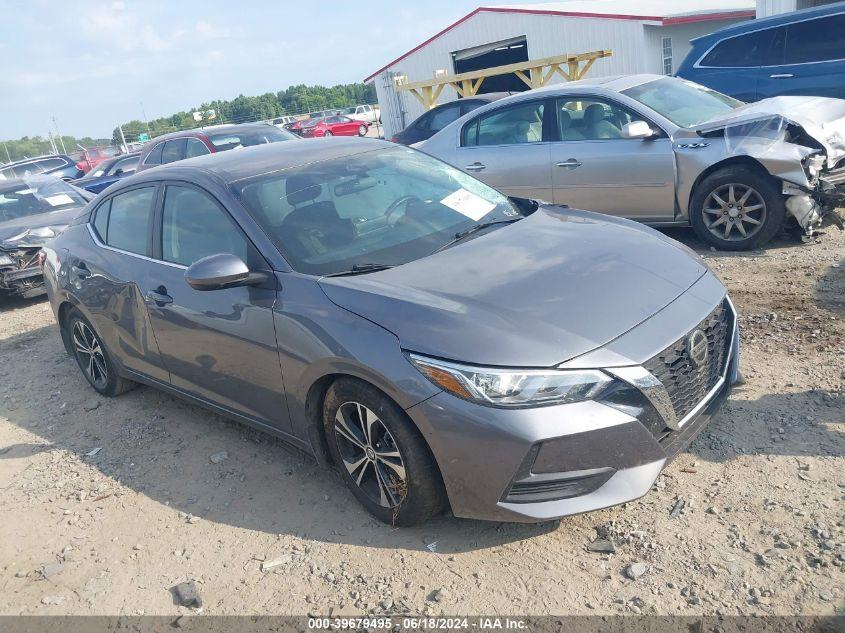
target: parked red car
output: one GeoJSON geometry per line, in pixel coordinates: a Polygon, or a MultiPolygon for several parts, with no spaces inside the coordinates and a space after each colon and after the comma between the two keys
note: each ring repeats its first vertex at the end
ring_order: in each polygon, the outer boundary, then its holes
{"type": "Polygon", "coordinates": [[[343,136],[366,136],[369,127],[368,123],[354,120],[348,117],[340,115],[335,115],[313,120],[305,121],[299,130],[299,134],[305,138],[316,137],[343,136]]]}
{"type": "Polygon", "coordinates": [[[80,161],[76,163],[76,167],[86,173],[86,174],[106,159],[116,156],[120,153],[118,148],[110,147],[105,148],[97,148],[87,149],[82,151],[82,157],[80,161]]]}

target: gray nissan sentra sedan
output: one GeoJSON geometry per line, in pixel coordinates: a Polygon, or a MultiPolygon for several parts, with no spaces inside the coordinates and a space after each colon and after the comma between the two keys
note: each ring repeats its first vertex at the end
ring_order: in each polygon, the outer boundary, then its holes
{"type": "Polygon", "coordinates": [[[378,519],[406,526],[450,508],[456,516],[508,521],[540,521],[630,501],[646,494],[660,471],[699,432],[738,378],[737,318],[724,287],[692,251],[655,231],[627,220],[507,198],[468,175],[415,150],[369,139],[329,139],[267,145],[192,159],[139,173],[105,190],[45,251],[44,278],[65,346],[95,391],[113,397],[140,383],[155,386],[280,437],[338,468],[358,500],[378,519]]]}

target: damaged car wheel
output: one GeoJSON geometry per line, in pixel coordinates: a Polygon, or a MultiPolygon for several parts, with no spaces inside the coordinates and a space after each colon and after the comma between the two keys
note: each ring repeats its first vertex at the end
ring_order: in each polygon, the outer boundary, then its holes
{"type": "Polygon", "coordinates": [[[779,231],[783,223],[785,208],[783,197],[775,183],[771,178],[744,167],[728,167],[717,171],[705,178],[697,187],[693,196],[690,209],[690,222],[699,237],[714,247],[724,250],[748,250],[762,247],[779,231]]]}
{"type": "Polygon", "coordinates": [[[94,389],[102,395],[111,397],[119,395],[133,388],[137,384],[119,376],[115,370],[106,348],[90,323],[79,311],[74,310],[67,316],[67,336],[74,356],[85,378],[94,389]]]}
{"type": "Polygon", "coordinates": [[[341,378],[330,387],[324,403],[324,430],[329,449],[334,461],[352,492],[371,514],[385,523],[402,526],[418,524],[443,511],[445,507],[445,496],[439,472],[429,449],[416,429],[401,409],[369,384],[350,378],[341,378]]]}

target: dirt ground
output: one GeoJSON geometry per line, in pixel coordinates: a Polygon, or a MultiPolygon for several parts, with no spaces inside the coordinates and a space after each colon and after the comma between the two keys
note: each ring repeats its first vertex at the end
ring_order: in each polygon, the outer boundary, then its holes
{"type": "Polygon", "coordinates": [[[207,614],[360,614],[364,613],[471,614],[842,614],[845,601],[843,517],[845,483],[845,234],[831,228],[813,244],[801,245],[784,239],[751,254],[717,253],[701,247],[687,230],[671,233],[700,251],[727,285],[741,315],[742,370],[747,380],[694,444],[666,470],[648,496],[623,506],[540,525],[485,523],[444,516],[416,529],[394,529],[372,520],[348,493],[339,477],[277,441],[147,387],[114,399],[99,398],[89,387],[61,345],[49,306],[42,299],[0,305],[0,614],[183,614],[195,611],[176,605],[169,589],[182,581],[195,580],[207,614]],[[600,537],[614,541],[615,553],[591,552],[586,546],[600,537]]]}

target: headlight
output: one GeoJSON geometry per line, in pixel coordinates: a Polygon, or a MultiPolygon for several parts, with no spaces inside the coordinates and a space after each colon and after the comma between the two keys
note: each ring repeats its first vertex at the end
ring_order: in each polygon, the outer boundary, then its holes
{"type": "Polygon", "coordinates": [[[19,234],[13,236],[3,241],[5,245],[21,247],[29,245],[40,246],[43,241],[57,236],[65,227],[43,227],[28,229],[19,234]],[[33,240],[37,240],[37,243],[33,243],[33,240]]]}
{"type": "Polygon", "coordinates": [[[526,407],[568,403],[592,399],[612,382],[611,378],[599,370],[577,370],[573,371],[549,370],[485,368],[458,364],[429,358],[414,354],[409,354],[411,361],[429,380],[446,391],[458,397],[485,405],[501,407],[526,407]]]}
{"type": "Polygon", "coordinates": [[[7,254],[0,253],[0,266],[13,265],[15,264],[15,260],[7,254]]]}
{"type": "Polygon", "coordinates": [[[28,230],[27,235],[28,237],[49,238],[54,238],[57,234],[56,230],[50,227],[41,227],[28,230]]]}

